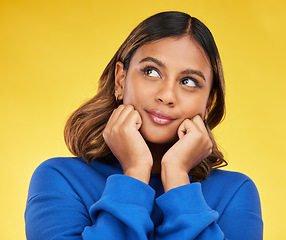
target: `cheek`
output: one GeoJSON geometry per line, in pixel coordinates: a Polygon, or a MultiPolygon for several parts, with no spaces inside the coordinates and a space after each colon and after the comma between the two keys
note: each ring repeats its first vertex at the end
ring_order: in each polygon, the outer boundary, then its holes
{"type": "Polygon", "coordinates": [[[198,97],[191,100],[189,98],[189,100],[184,102],[183,111],[182,111],[185,117],[186,118],[190,119],[197,115],[199,115],[203,118],[205,114],[207,102],[207,97],[198,97]]]}
{"type": "Polygon", "coordinates": [[[136,86],[136,82],[131,80],[130,78],[126,78],[124,87],[123,100],[123,104],[126,105],[134,105],[134,102],[136,102],[136,99],[138,87],[136,86]]]}
{"type": "Polygon", "coordinates": [[[137,106],[141,105],[145,103],[146,103],[146,99],[150,100],[150,97],[154,95],[154,93],[152,93],[153,89],[152,86],[148,86],[139,76],[134,75],[132,78],[128,78],[126,79],[126,83],[124,87],[124,91],[123,102],[126,105],[131,104],[129,105],[137,106]]]}

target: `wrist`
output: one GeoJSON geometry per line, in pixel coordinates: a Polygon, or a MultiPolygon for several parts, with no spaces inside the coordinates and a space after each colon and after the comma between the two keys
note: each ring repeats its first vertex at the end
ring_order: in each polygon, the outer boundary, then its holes
{"type": "Polygon", "coordinates": [[[165,192],[166,192],[174,188],[176,188],[185,185],[190,184],[190,182],[188,172],[187,172],[181,168],[178,167],[170,164],[166,164],[162,163],[161,168],[161,177],[165,192]]]}
{"type": "Polygon", "coordinates": [[[136,167],[132,168],[129,168],[124,171],[123,170],[124,175],[134,178],[143,182],[147,184],[149,184],[150,177],[151,171],[151,166],[150,168],[144,167],[136,167]]]}

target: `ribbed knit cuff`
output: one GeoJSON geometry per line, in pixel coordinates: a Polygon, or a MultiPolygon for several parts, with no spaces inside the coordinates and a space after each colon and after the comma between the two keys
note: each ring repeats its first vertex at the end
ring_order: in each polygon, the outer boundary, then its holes
{"type": "Polygon", "coordinates": [[[201,187],[201,183],[193,183],[176,188],[170,190],[162,195],[158,198],[156,200],[157,205],[161,208],[165,216],[168,216],[168,218],[174,218],[179,215],[184,214],[200,214],[200,213],[212,211],[206,202],[202,193],[201,187]]]}
{"type": "Polygon", "coordinates": [[[131,177],[119,174],[115,174],[108,177],[106,184],[105,189],[102,195],[102,198],[107,198],[114,202],[126,204],[131,204],[138,205],[147,209],[148,213],[151,214],[153,206],[155,196],[155,192],[153,188],[143,182],[131,177]]]}

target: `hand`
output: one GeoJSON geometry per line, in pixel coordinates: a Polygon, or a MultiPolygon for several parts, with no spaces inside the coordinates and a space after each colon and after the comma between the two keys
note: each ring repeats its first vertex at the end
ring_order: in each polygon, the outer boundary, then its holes
{"type": "Polygon", "coordinates": [[[189,171],[211,154],[212,150],[212,143],[209,137],[208,133],[202,120],[200,116],[196,115],[193,119],[187,119],[182,122],[178,129],[178,135],[179,139],[164,155],[161,163],[162,167],[162,179],[165,190],[166,191],[172,188],[187,184],[189,183],[189,179],[188,175],[189,171]]]}
{"type": "Polygon", "coordinates": [[[148,184],[150,177],[151,169],[153,165],[153,159],[150,151],[145,141],[139,131],[138,131],[142,125],[142,121],[138,111],[136,111],[132,105],[121,105],[116,109],[114,110],[103,132],[103,137],[112,152],[120,163],[123,169],[124,174],[138,179],[148,184]]]}

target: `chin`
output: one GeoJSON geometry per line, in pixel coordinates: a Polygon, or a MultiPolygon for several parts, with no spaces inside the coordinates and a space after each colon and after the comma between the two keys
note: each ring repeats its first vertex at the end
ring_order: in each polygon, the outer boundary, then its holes
{"type": "Polygon", "coordinates": [[[147,132],[142,129],[140,131],[142,135],[145,140],[151,143],[158,144],[169,144],[174,142],[178,140],[178,137],[176,133],[171,135],[170,132],[171,131],[165,132],[161,132],[155,131],[151,132],[147,131],[147,132]]]}

